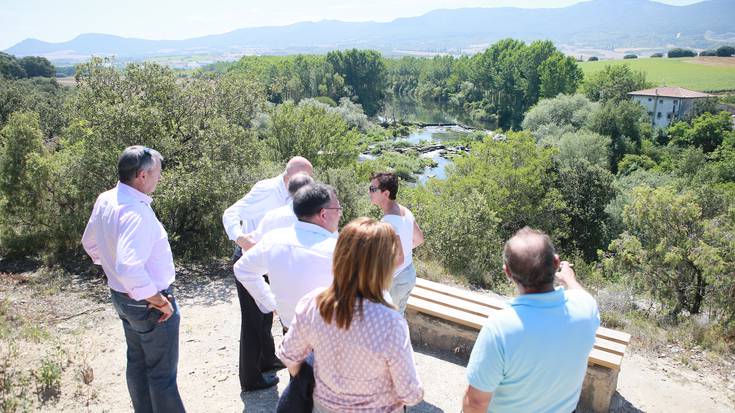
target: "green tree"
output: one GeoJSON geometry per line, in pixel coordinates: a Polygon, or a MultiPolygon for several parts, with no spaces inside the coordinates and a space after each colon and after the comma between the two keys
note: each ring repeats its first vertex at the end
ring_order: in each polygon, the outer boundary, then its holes
{"type": "Polygon", "coordinates": [[[569,235],[562,240],[562,247],[567,251],[580,251],[586,260],[591,261],[596,258],[598,249],[605,248],[609,240],[609,219],[605,209],[608,204],[615,196],[615,191],[612,185],[614,178],[606,169],[590,163],[585,159],[578,160],[564,164],[560,168],[556,185],[566,205],[565,213],[569,220],[569,235]]]}
{"type": "Polygon", "coordinates": [[[35,56],[27,56],[18,60],[18,62],[24,70],[28,77],[55,77],[55,67],[51,64],[49,60],[43,57],[35,56]]]}
{"type": "Polygon", "coordinates": [[[540,93],[542,97],[554,97],[560,94],[573,94],[584,77],[582,70],[577,64],[573,58],[566,56],[559,52],[556,52],[543,62],[539,68],[541,88],[540,86],[540,93]]]}
{"type": "Polygon", "coordinates": [[[608,65],[601,71],[593,73],[586,78],[582,86],[583,93],[592,101],[599,101],[606,102],[611,101],[616,102],[629,99],[627,95],[630,92],[643,89],[650,86],[646,79],[645,73],[641,71],[634,71],[627,65],[608,65]]]}
{"type": "Polygon", "coordinates": [[[326,59],[340,76],[345,79],[345,84],[353,90],[359,102],[363,107],[368,117],[377,114],[383,104],[384,92],[386,85],[386,69],[385,64],[379,52],[372,50],[365,50],[352,49],[345,51],[332,51],[327,54],[326,59]]]}
{"type": "Polygon", "coordinates": [[[33,112],[15,112],[10,117],[7,123],[0,131],[0,217],[0,251],[11,255],[28,253],[39,247],[39,232],[49,223],[37,219],[37,213],[44,197],[43,184],[46,174],[38,161],[44,154],[43,138],[39,124],[39,115],[33,112]]]}
{"type": "Polygon", "coordinates": [[[355,130],[351,129],[339,114],[331,112],[322,106],[306,102],[297,105],[292,102],[287,102],[274,108],[271,119],[271,126],[267,132],[267,142],[269,146],[275,152],[275,159],[282,161],[296,155],[304,156],[311,160],[315,168],[338,168],[355,162],[357,158],[357,143],[359,135],[355,130]]]}
{"type": "Polygon", "coordinates": [[[677,122],[668,129],[671,144],[681,146],[693,146],[701,148],[706,153],[712,152],[722,143],[725,138],[733,133],[731,114],[723,111],[715,115],[707,112],[693,120],[690,125],[685,122],[677,122]]]}
{"type": "Polygon", "coordinates": [[[0,52],[0,78],[17,79],[27,77],[26,73],[22,66],[20,65],[15,56],[0,52]]]}
{"type": "Polygon", "coordinates": [[[625,154],[639,152],[645,131],[644,127],[646,116],[644,108],[636,102],[625,100],[620,101],[609,101],[600,106],[590,117],[588,128],[592,131],[605,136],[609,136],[612,140],[610,156],[610,170],[616,174],[618,170],[618,164],[625,154]]]}
{"type": "Polygon", "coordinates": [[[559,151],[558,156],[559,162],[566,167],[570,167],[582,161],[585,161],[604,170],[609,170],[609,161],[611,149],[611,138],[586,130],[581,130],[576,132],[568,132],[562,135],[558,142],[559,151]]]}
{"type": "Polygon", "coordinates": [[[591,116],[596,110],[598,104],[590,102],[584,95],[561,95],[548,99],[543,99],[530,109],[526,114],[522,124],[523,129],[530,131],[539,141],[543,138],[550,127],[555,127],[555,130],[562,132],[553,138],[559,137],[563,131],[576,131],[586,126],[591,116]]]}
{"type": "Polygon", "coordinates": [[[697,263],[697,250],[702,247],[704,227],[701,208],[692,192],[679,193],[668,187],[653,189],[644,186],[634,189],[632,203],[625,209],[624,220],[626,231],[620,237],[611,243],[609,248],[613,255],[605,260],[605,265],[609,271],[628,274],[638,287],[648,292],[669,309],[672,316],[676,316],[685,310],[691,314],[700,313],[704,302],[708,278],[697,263]]]}

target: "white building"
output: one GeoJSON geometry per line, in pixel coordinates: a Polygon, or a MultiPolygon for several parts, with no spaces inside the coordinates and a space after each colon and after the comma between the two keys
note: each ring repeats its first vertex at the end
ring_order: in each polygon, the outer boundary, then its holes
{"type": "Polygon", "coordinates": [[[651,119],[652,126],[659,128],[664,128],[668,126],[676,120],[683,119],[686,115],[693,107],[696,100],[709,98],[714,96],[709,94],[693,91],[678,87],[660,87],[656,88],[636,91],[628,93],[632,100],[641,104],[646,110],[651,119]]]}

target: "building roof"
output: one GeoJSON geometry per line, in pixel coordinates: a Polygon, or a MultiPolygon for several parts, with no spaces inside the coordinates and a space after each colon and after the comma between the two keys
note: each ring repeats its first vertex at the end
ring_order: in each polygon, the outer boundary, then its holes
{"type": "Polygon", "coordinates": [[[628,93],[628,95],[641,96],[656,96],[663,97],[686,98],[700,98],[713,97],[713,95],[690,90],[679,87],[659,87],[656,88],[641,90],[628,93]]]}

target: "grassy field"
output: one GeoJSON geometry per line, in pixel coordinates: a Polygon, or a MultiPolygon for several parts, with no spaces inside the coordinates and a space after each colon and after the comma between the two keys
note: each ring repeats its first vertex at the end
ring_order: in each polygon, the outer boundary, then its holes
{"type": "Polygon", "coordinates": [[[718,91],[735,90],[735,58],[698,57],[696,58],[646,58],[622,60],[611,60],[591,62],[583,62],[579,64],[586,75],[602,70],[607,65],[617,65],[624,64],[629,65],[632,69],[645,72],[648,80],[656,86],[678,86],[697,91],[714,92],[718,91]]]}

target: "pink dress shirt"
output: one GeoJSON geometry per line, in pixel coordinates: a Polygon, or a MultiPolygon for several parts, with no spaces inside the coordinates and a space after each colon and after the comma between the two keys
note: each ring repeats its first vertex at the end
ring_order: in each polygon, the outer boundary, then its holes
{"type": "Polygon", "coordinates": [[[315,296],[324,289],[318,289],[307,295],[299,302],[291,327],[277,351],[278,357],[288,366],[299,365],[313,350],[315,382],[314,399],[315,403],[331,411],[350,413],[378,412],[385,413],[402,412],[402,405],[415,405],[423,399],[423,389],[417,376],[408,329],[405,319],[397,311],[380,304],[363,299],[363,317],[356,313],[348,330],[338,329],[334,321],[330,324],[324,322],[316,306],[315,296]]]}
{"type": "Polygon", "coordinates": [[[139,300],[149,297],[168,287],[175,280],[175,271],[172,254],[166,232],[150,206],[152,199],[147,195],[119,181],[116,187],[103,193],[98,197],[82,238],[83,247],[95,264],[102,266],[107,278],[109,287],[113,290],[128,294],[132,299],[139,300]]]}

